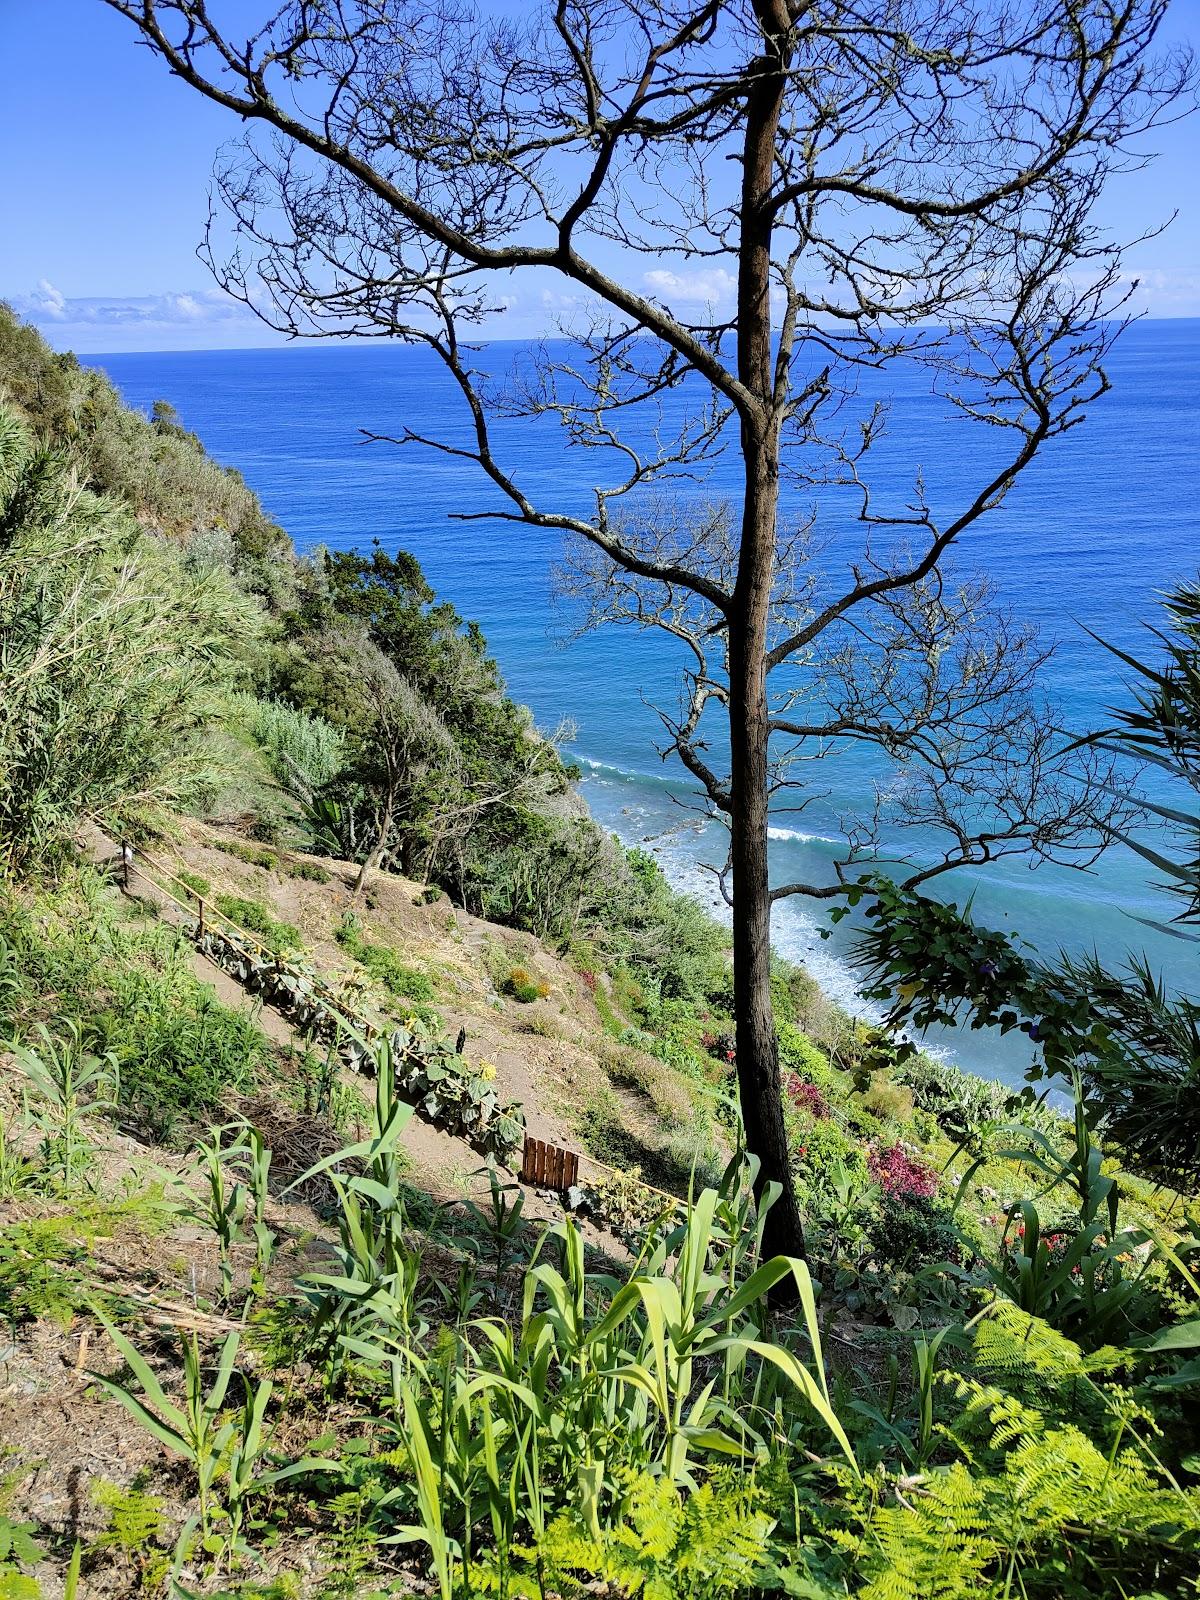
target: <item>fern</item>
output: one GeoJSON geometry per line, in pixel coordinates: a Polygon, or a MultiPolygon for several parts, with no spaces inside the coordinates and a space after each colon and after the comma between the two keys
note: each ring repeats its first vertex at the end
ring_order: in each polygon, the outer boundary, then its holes
{"type": "Polygon", "coordinates": [[[134,1487],[125,1489],[105,1480],[99,1480],[92,1488],[92,1500],[101,1509],[109,1512],[109,1526],[95,1541],[95,1548],[117,1548],[128,1554],[139,1555],[147,1545],[157,1542],[163,1535],[165,1524],[162,1500],[134,1487]]]}
{"type": "Polygon", "coordinates": [[[92,1499],[99,1508],[108,1512],[108,1527],[93,1540],[92,1550],[117,1550],[135,1565],[142,1589],[153,1593],[164,1585],[170,1566],[170,1553],[164,1546],[167,1530],[162,1499],[133,1486],[126,1490],[108,1480],[100,1479],[92,1485],[92,1499]]]}
{"type": "Polygon", "coordinates": [[[623,1476],[624,1502],[618,1524],[597,1539],[589,1534],[577,1513],[558,1518],[548,1530],[540,1553],[548,1571],[561,1582],[600,1580],[629,1595],[642,1594],[648,1600],[699,1600],[746,1590],[759,1566],[774,1522],[757,1508],[755,1487],[744,1480],[727,1483],[718,1478],[696,1489],[685,1499],[669,1479],[631,1473],[623,1476]]]}
{"type": "Polygon", "coordinates": [[[960,1406],[953,1428],[941,1430],[963,1458],[915,1483],[897,1488],[895,1503],[875,1508],[858,1552],[866,1582],[861,1600],[951,1600],[1020,1594],[1041,1600],[1132,1593],[1151,1588],[1178,1593],[1200,1554],[1200,1493],[1180,1489],[1162,1470],[1136,1430],[1151,1419],[1126,1390],[1101,1391],[1088,1377],[1092,1359],[1052,1330],[1010,1307],[976,1331],[976,1366],[1004,1378],[1005,1389],[954,1373],[946,1376],[960,1406]],[[1089,1402],[1075,1409],[1100,1416],[1099,1443],[1074,1423],[1053,1417],[1065,1405],[1052,1380],[1077,1380],[1077,1395],[1089,1402]],[[1050,1401],[1045,1410],[1019,1398],[1016,1387],[1039,1392],[1050,1401]]]}

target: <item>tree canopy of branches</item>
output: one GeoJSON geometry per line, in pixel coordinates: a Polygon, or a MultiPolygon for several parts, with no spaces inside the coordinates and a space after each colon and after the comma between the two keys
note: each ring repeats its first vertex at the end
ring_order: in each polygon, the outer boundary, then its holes
{"type": "MultiPolygon", "coordinates": [[[[260,28],[247,32],[246,8],[204,0],[110,0],[180,79],[249,124],[247,139],[221,162],[217,185],[237,238],[227,252],[213,226],[207,248],[223,284],[290,333],[375,335],[422,341],[445,362],[465,405],[466,437],[399,436],[477,464],[495,493],[475,514],[574,536],[599,615],[667,629],[689,652],[681,709],[666,714],[667,740],[729,831],[739,1077],[748,1143],[781,1195],[768,1220],[769,1248],[804,1248],[787,1162],[769,984],[771,906],[787,893],[837,891],[838,884],[769,883],[767,819],[803,756],[845,740],[875,744],[911,774],[899,820],[937,825],[948,841],[942,859],[912,868],[916,877],[1020,848],[1044,855],[1087,853],[1074,767],[1045,734],[1031,687],[1037,648],[939,580],[943,557],[999,505],[1042,446],[1076,426],[1106,385],[1102,361],[1118,329],[1120,249],[1092,224],[1093,205],[1109,173],[1138,165],[1136,138],[1169,111],[1188,81],[1187,63],[1150,55],[1165,0],[868,0],[549,0],[513,18],[453,0],[295,0],[263,7],[260,28]],[[873,465],[888,425],[887,407],[859,397],[861,376],[914,365],[960,417],[986,435],[973,482],[943,496],[927,491],[914,450],[909,496],[900,503],[878,491],[873,465]],[[555,281],[580,302],[569,353],[547,344],[509,385],[494,385],[467,340],[513,280],[555,281]],[[569,445],[594,453],[596,487],[590,512],[538,500],[496,442],[495,417],[557,417],[569,445]],[[737,503],[708,509],[696,484],[723,451],[741,466],[737,503]],[[820,564],[809,559],[848,518],[861,533],[855,554],[820,564]],[[715,303],[699,307],[675,265],[703,266],[715,303]],[[665,433],[638,422],[669,397],[676,410],[665,433]],[[780,513],[783,487],[805,509],[780,513]]],[[[867,825],[848,858],[874,847],[878,828],[867,825]]]]}
{"type": "MultiPolygon", "coordinates": [[[[1144,956],[1131,956],[1123,970],[1111,970],[1091,952],[1045,960],[1024,949],[1012,935],[979,928],[969,914],[877,879],[855,890],[866,897],[869,926],[858,951],[878,997],[892,1005],[890,1021],[925,1028],[936,1022],[1021,1029],[1037,1045],[1041,1060],[1030,1076],[1079,1071],[1096,1115],[1133,1164],[1155,1178],[1182,1188],[1200,1180],[1200,993],[1171,993],[1144,956]]],[[[1094,741],[1145,762],[1163,799],[1144,799],[1144,816],[1156,829],[1122,834],[1124,842],[1162,873],[1164,891],[1182,904],[1175,919],[1148,925],[1194,942],[1200,905],[1199,819],[1183,798],[1200,792],[1200,590],[1185,583],[1165,598],[1168,626],[1153,630],[1165,659],[1149,663],[1123,651],[1116,652],[1134,674],[1135,698],[1094,741]]]]}

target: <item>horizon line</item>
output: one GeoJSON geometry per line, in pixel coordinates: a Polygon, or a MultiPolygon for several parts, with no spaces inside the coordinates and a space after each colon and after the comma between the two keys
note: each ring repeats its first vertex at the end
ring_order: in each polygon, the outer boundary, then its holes
{"type": "MultiPolygon", "coordinates": [[[[373,348],[417,347],[421,341],[378,337],[357,338],[349,336],[299,337],[265,345],[199,346],[123,349],[81,352],[67,346],[55,354],[95,359],[107,356],[240,354],[275,353],[294,350],[336,347],[373,348]]],[[[548,339],[570,341],[570,335],[559,332],[482,338],[476,342],[480,345],[536,343],[548,339]]],[[[1131,319],[1129,326],[1156,323],[1200,322],[1200,311],[1177,315],[1157,315],[1146,313],[1131,319]]],[[[47,330],[33,323],[43,338],[47,338],[47,330]]]]}

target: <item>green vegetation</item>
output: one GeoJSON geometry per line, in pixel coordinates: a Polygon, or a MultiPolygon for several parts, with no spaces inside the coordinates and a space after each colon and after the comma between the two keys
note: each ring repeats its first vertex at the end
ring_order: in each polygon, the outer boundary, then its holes
{"type": "Polygon", "coordinates": [[[412,1005],[432,1002],[435,996],[433,984],[428,976],[404,964],[391,948],[370,941],[364,936],[360,922],[350,914],[343,921],[336,934],[337,941],[393,998],[412,1005]]]}
{"type": "MultiPolygon", "coordinates": [[[[396,1143],[412,1110],[397,1097],[396,1061],[381,1044],[363,1136],[297,1175],[292,1188],[329,1183],[334,1250],[289,1279],[272,1275],[281,1241],[267,1202],[271,1151],[251,1128],[217,1130],[200,1152],[204,1186],[187,1215],[212,1235],[222,1265],[213,1302],[238,1315],[232,1330],[150,1339],[128,1304],[121,1319],[93,1310],[80,1221],[32,1236],[9,1230],[0,1276],[11,1318],[93,1319],[99,1336],[94,1382],[180,1461],[197,1516],[169,1535],[158,1485],[96,1491],[112,1518],[88,1559],[117,1562],[132,1585],[171,1566],[192,1592],[254,1593],[258,1556],[289,1557],[289,1528],[303,1520],[305,1561],[323,1594],[387,1590],[402,1579],[395,1544],[417,1541],[428,1578],[440,1596],[584,1595],[600,1582],[656,1594],[765,1592],[872,1600],[1022,1593],[1034,1600],[1187,1592],[1200,1556],[1200,1508],[1187,1397],[1195,1328],[1171,1297],[1195,1292],[1177,1246],[1109,1228],[1115,1183],[1099,1171],[1086,1119],[991,1146],[989,1176],[1006,1171],[1025,1230],[969,1236],[949,1206],[930,1229],[929,1189],[946,1181],[910,1150],[874,1148],[859,1179],[876,1193],[852,1204],[836,1226],[870,1230],[873,1250],[915,1251],[924,1292],[912,1316],[872,1304],[838,1274],[815,1284],[803,1263],[760,1257],[761,1223],[742,1162],[680,1209],[627,1202],[624,1222],[636,1255],[617,1272],[589,1266],[579,1228],[569,1219],[539,1235],[493,1170],[490,1203],[444,1219],[413,1203],[396,1143]],[[830,1361],[819,1306],[836,1315],[840,1339],[853,1317],[863,1368],[830,1361]],[[790,1319],[769,1313],[771,1291],[786,1282],[799,1297],[790,1319]],[[1030,1235],[1037,1206],[1057,1216],[1053,1234],[1030,1235]],[[5,1260],[30,1260],[13,1301],[5,1260]],[[932,1250],[958,1250],[955,1272],[932,1250]]],[[[852,1077],[828,1067],[830,1090],[794,1095],[797,1135],[856,1116],[852,1077]]],[[[833,1171],[810,1191],[845,1198],[847,1181],[833,1171]]],[[[92,1202],[93,1229],[114,1226],[92,1202]]]]}
{"type": "Polygon", "coordinates": [[[533,978],[524,967],[518,966],[511,969],[504,980],[503,988],[505,993],[522,1004],[530,1004],[537,1000],[546,998],[550,992],[550,985],[545,980],[533,978]]]}
{"type": "Polygon", "coordinates": [[[257,936],[266,948],[275,954],[283,956],[303,948],[303,939],[296,928],[275,918],[261,902],[227,893],[219,893],[214,900],[217,909],[233,923],[257,936]]]}
{"type": "MultiPolygon", "coordinates": [[[[608,838],[566,795],[573,771],[508,696],[479,629],[434,595],[410,554],[332,552],[299,558],[238,477],[214,464],[164,403],[150,420],[125,408],[105,378],[52,351],[0,306],[0,502],[14,526],[0,583],[0,636],[7,693],[0,714],[0,837],[14,867],[51,849],[88,817],[152,819],[155,804],[240,818],[258,844],[224,840],[218,847],[267,871],[280,869],[286,844],[400,870],[443,889],[473,912],[590,953],[591,961],[628,974],[653,998],[695,1000],[725,962],[726,938],[691,900],[673,893],[651,859],[608,838]],[[55,655],[55,637],[77,592],[91,620],[55,655]],[[57,587],[46,593],[42,568],[53,570],[57,587]]],[[[293,871],[321,882],[316,867],[293,871]]]]}
{"type": "MultiPolygon", "coordinates": [[[[734,1108],[737,1061],[727,937],[640,852],[623,850],[572,808],[568,766],[508,699],[483,643],[402,554],[297,559],[237,479],[217,468],[165,408],[148,421],[123,410],[110,389],[0,314],[0,528],[9,540],[0,577],[0,1042],[0,1313],[16,1359],[92,1372],[55,1397],[75,1422],[143,1431],[150,1454],[132,1481],[72,1488],[106,1515],[90,1543],[0,1504],[0,1595],[38,1600],[43,1561],[63,1591],[325,1599],[435,1591],[441,1600],[790,1595],[797,1600],[1123,1600],[1199,1593],[1200,1204],[1195,1197],[1195,1007],[1134,976],[1042,961],[948,907],[865,881],[875,978],[901,1021],[963,1018],[1023,1028],[1071,1092],[1070,1112],[970,1077],[845,1014],[786,962],[773,971],[788,1156],[806,1220],[809,1260],[763,1259],[764,1216],[734,1108]],[[371,873],[396,868],[519,930],[487,945],[492,1001],[580,997],[603,1078],[566,1086],[582,1144],[616,1172],[584,1172],[561,1222],[535,1225],[498,1162],[520,1148],[524,1116],[498,1099],[495,1066],[467,1058],[434,1028],[435,979],[350,911],[334,936],[405,1022],[350,1039],[317,995],[320,984],[207,929],[207,953],[313,1040],[303,1061],[278,1065],[251,1012],[226,1009],[194,975],[189,945],[73,858],[69,836],[88,816],[160,824],[175,806],[241,826],[215,843],[254,894],[224,893],[186,866],[177,880],[282,955],[302,944],[271,898],[332,876],[291,851],[333,852],[371,873]],[[417,1191],[398,1141],[414,1109],[487,1159],[487,1197],[441,1208],[417,1191]],[[628,1256],[589,1253],[589,1219],[626,1243],[628,1256]],[[356,1064],[370,1102],[337,1075],[356,1064]]],[[[1126,733],[1194,779],[1195,608],[1180,596],[1174,649],[1126,733]]],[[[1194,916],[1191,855],[1159,865],[1194,916]]],[[[555,1008],[497,1008],[551,1033],[555,1008]]]]}
{"type": "Polygon", "coordinates": [[[177,870],[175,876],[177,881],[193,891],[197,896],[204,897],[211,893],[211,880],[186,868],[177,870]]]}
{"type": "Polygon", "coordinates": [[[219,691],[236,677],[258,639],[258,610],[219,570],[196,571],[178,549],[142,532],[128,506],[79,488],[65,452],[38,444],[12,410],[0,404],[0,524],[4,529],[4,562],[0,577],[0,647],[4,691],[0,698],[0,830],[4,860],[16,870],[42,859],[85,820],[154,802],[184,804],[200,801],[219,780],[203,737],[219,718],[219,691]]]}
{"type": "Polygon", "coordinates": [[[160,925],[140,926],[119,919],[94,874],[75,870],[32,906],[10,890],[0,901],[0,938],[12,973],[4,1003],[9,1029],[25,1040],[40,1066],[40,1075],[57,1083],[63,1124],[53,1138],[57,1146],[70,1142],[71,1100],[114,1100],[119,1120],[159,1141],[183,1137],[198,1124],[206,1124],[231,1092],[251,1087],[267,1067],[265,1042],[250,1016],[224,1008],[192,973],[188,949],[175,934],[160,925]]]}
{"type": "Polygon", "coordinates": [[[238,860],[266,871],[275,871],[279,864],[279,858],[276,852],[258,845],[250,844],[234,839],[213,839],[213,848],[238,860]]]}

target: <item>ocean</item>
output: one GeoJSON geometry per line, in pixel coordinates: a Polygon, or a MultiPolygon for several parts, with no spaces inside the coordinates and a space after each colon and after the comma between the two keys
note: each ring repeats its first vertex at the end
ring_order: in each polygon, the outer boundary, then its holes
{"type": "MultiPolygon", "coordinates": [[[[540,727],[573,722],[572,752],[583,770],[582,791],[596,818],[626,841],[653,850],[674,882],[722,910],[703,864],[722,854],[721,837],[689,810],[687,775],[655,754],[661,731],[653,704],[674,705],[679,646],[660,635],[613,627],[578,637],[580,611],[556,592],[559,535],[495,521],[456,523],[450,513],[495,508],[498,497],[467,462],[410,447],[365,442],[360,430],[395,435],[404,427],[451,440],[464,437],[461,401],[433,355],[404,345],[326,345],[253,350],[89,356],[138,408],[166,398],[219,461],[237,467],[300,549],[381,545],[413,551],[439,593],[481,624],[513,696],[530,706],[540,727]]],[[[988,574],[1015,618],[1034,624],[1058,646],[1042,680],[1062,725],[1081,731],[1101,725],[1108,707],[1124,699],[1121,664],[1088,636],[1089,628],[1118,647],[1151,652],[1157,595],[1200,569],[1197,515],[1200,432],[1200,320],[1142,321],[1126,332],[1108,364],[1112,386],[1084,425],[1051,444],[985,526],[965,541],[955,559],[958,571],[988,574]]],[[[978,920],[1012,929],[1041,951],[1094,949],[1113,965],[1143,950],[1172,985],[1196,992],[1196,948],[1149,930],[1135,919],[1170,911],[1149,870],[1131,851],[1115,849],[1089,871],[1009,863],[942,881],[940,892],[960,903],[972,893],[978,920]]],[[[879,452],[881,502],[901,506],[920,466],[934,504],[950,506],[977,477],[991,439],[953,417],[921,373],[908,369],[889,378],[890,436],[879,452]]],[[[881,754],[861,753],[822,765],[809,806],[772,828],[773,873],[781,879],[827,879],[850,815],[893,776],[881,754]]],[[[584,511],[599,468],[589,452],[568,451],[552,423],[521,421],[502,425],[497,441],[534,501],[584,511]]],[[[778,906],[772,933],[778,951],[805,963],[829,993],[866,1014],[846,953],[850,928],[831,928],[821,906],[792,899],[778,906]]],[[[971,1070],[1017,1083],[1031,1048],[1023,1040],[954,1032],[927,1041],[971,1070]]],[[[822,561],[834,572],[853,548],[851,518],[836,507],[822,561]]],[[[724,457],[698,492],[715,499],[736,487],[736,462],[724,457]]],[[[503,372],[516,349],[493,344],[479,362],[503,372]]]]}

